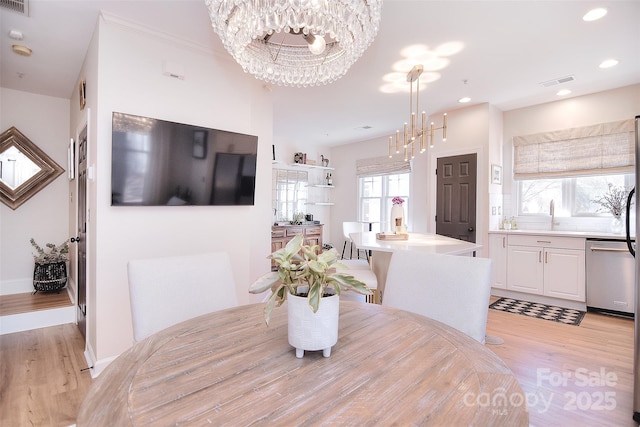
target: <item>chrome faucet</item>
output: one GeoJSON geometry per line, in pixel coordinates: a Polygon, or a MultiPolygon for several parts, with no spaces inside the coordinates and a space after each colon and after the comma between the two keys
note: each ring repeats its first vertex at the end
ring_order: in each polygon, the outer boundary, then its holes
{"type": "Polygon", "coordinates": [[[555,220],[555,206],[553,198],[550,202],[550,209],[551,221],[551,225],[550,229],[553,230],[554,230],[555,225],[559,225],[559,223],[556,223],[555,220]]]}

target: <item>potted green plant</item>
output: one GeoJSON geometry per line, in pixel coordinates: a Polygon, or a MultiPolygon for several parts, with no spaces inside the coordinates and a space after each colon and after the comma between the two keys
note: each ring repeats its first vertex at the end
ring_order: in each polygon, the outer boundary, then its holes
{"type": "Polygon", "coordinates": [[[32,237],[29,242],[36,250],[36,254],[33,255],[35,263],[33,285],[34,283],[34,293],[39,291],[46,292],[54,291],[58,292],[66,285],[67,279],[66,263],[68,259],[69,249],[69,239],[58,245],[50,243],[45,244],[45,249],[38,245],[32,237]]]}
{"type": "Polygon", "coordinates": [[[268,325],[274,308],[288,301],[289,343],[295,348],[297,357],[303,357],[304,350],[323,350],[324,357],[329,357],[331,348],[337,341],[339,296],[342,291],[352,290],[367,296],[372,293],[364,283],[347,274],[335,269],[342,266],[338,262],[337,252],[332,249],[317,253],[318,246],[304,245],[302,236],[298,235],[288,242],[286,246],[268,255],[275,263],[277,270],[264,275],[251,285],[249,292],[256,294],[271,290],[271,295],[265,306],[265,320],[268,325]],[[320,342],[310,342],[313,338],[319,336],[323,337],[320,342]],[[303,328],[308,325],[312,331],[303,328]]]}

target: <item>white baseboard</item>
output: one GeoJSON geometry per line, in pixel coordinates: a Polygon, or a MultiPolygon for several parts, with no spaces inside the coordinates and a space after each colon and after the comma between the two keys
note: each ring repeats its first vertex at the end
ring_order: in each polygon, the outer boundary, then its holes
{"type": "Polygon", "coordinates": [[[75,323],[75,306],[45,310],[36,311],[5,316],[0,317],[0,335],[52,326],[69,323],[75,323]]]}
{"type": "Polygon", "coordinates": [[[94,352],[88,343],[86,349],[84,353],[85,359],[90,369],[90,373],[92,378],[93,379],[97,378],[104,369],[114,360],[119,356],[113,356],[105,359],[97,360],[94,352]]]}

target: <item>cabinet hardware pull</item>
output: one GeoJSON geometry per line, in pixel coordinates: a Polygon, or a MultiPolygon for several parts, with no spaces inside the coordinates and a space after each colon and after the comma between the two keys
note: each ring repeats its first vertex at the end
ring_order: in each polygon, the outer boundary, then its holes
{"type": "Polygon", "coordinates": [[[539,251],[539,261],[541,264],[542,260],[542,251],[539,251]]]}
{"type": "Polygon", "coordinates": [[[502,241],[503,247],[504,248],[506,248],[506,237],[503,237],[502,241]]]}
{"type": "Polygon", "coordinates": [[[609,248],[603,247],[592,247],[590,248],[592,252],[600,251],[605,252],[629,252],[628,249],[609,248]]]}
{"type": "Polygon", "coordinates": [[[545,243],[550,244],[551,242],[552,241],[541,240],[537,240],[537,243],[545,243]]]}
{"type": "Polygon", "coordinates": [[[545,252],[545,264],[548,264],[548,252],[545,252]]]}

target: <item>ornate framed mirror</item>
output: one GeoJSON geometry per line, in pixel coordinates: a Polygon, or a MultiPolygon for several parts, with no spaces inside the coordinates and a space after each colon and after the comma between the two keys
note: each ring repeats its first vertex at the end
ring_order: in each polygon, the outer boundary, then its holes
{"type": "Polygon", "coordinates": [[[64,172],[64,169],[60,166],[16,128],[12,127],[0,135],[0,200],[14,210],[33,196],[64,172]]]}

